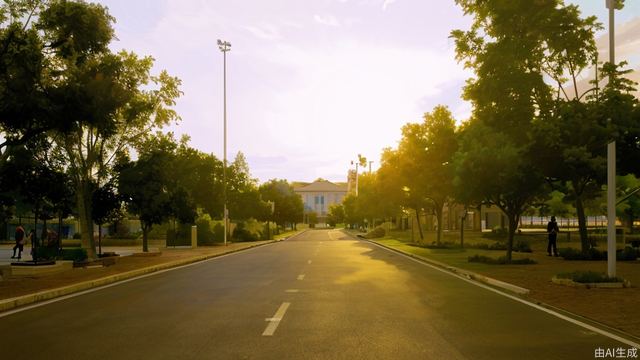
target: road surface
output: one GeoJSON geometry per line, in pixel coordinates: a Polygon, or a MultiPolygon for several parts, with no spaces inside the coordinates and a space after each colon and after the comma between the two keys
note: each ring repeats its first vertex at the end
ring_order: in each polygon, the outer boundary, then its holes
{"type": "Polygon", "coordinates": [[[593,359],[595,350],[631,347],[545,312],[367,242],[354,239],[336,230],[314,230],[284,241],[127,282],[78,296],[0,317],[0,354],[2,359],[521,359],[593,359]]]}

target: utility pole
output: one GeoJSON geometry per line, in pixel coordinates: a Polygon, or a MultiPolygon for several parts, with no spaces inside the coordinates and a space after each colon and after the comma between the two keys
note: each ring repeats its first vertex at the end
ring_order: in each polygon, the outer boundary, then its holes
{"type": "Polygon", "coordinates": [[[227,115],[226,92],[226,52],[230,51],[231,44],[229,42],[218,39],[217,42],[219,48],[223,53],[223,102],[224,112],[223,116],[224,128],[223,172],[223,201],[224,205],[223,210],[224,232],[224,245],[227,246],[228,226],[227,192],[226,174],[227,162],[227,115]]]}

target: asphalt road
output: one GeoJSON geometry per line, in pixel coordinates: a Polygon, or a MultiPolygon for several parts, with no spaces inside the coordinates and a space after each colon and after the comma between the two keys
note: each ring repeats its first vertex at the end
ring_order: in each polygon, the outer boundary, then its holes
{"type": "Polygon", "coordinates": [[[367,359],[594,359],[595,349],[630,348],[611,339],[514,300],[363,241],[355,240],[338,231],[310,231],[286,241],[218,258],[179,269],[139,279],[13,314],[0,318],[0,359],[367,359]]]}

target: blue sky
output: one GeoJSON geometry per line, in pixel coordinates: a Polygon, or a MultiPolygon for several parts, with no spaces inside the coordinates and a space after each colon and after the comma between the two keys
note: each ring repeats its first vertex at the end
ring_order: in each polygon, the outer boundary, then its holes
{"type": "MultiPolygon", "coordinates": [[[[460,99],[461,89],[470,74],[455,62],[453,41],[447,37],[452,29],[466,29],[470,22],[452,0],[427,1],[421,0],[242,0],[238,1],[184,0],[100,0],[117,20],[115,26],[118,39],[112,46],[114,50],[127,49],[142,55],[152,55],[156,60],[156,67],[182,79],[184,93],[176,107],[183,120],[171,131],[191,136],[191,145],[203,151],[222,157],[222,55],[215,44],[218,38],[232,42],[232,50],[228,54],[228,152],[230,159],[240,150],[247,156],[253,175],[263,182],[273,177],[297,181],[311,181],[319,177],[344,182],[351,162],[360,153],[373,161],[376,168],[382,148],[396,145],[403,123],[420,121],[421,115],[439,104],[447,104],[458,120],[466,119],[472,109],[460,99]]],[[[618,25],[627,27],[621,33],[619,59],[629,58],[638,69],[640,48],[640,0],[628,0],[625,9],[617,14],[618,25]]],[[[597,15],[604,23],[607,15],[604,0],[574,0],[586,15],[597,15]]],[[[599,41],[602,47],[608,46],[607,41],[599,41]]]]}

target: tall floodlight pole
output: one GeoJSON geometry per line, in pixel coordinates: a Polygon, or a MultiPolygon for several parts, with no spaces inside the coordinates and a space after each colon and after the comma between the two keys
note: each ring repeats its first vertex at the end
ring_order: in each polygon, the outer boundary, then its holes
{"type": "MultiPolygon", "coordinates": [[[[356,168],[355,177],[355,195],[358,196],[358,170],[359,162],[356,161],[355,164],[356,168]]],[[[354,161],[351,161],[352,166],[354,163],[354,161]]]]}
{"type": "MultiPolygon", "coordinates": [[[[616,142],[611,140],[607,147],[607,210],[608,226],[607,231],[608,271],[608,277],[616,277],[616,229],[615,225],[616,217],[616,142]]],[[[609,42],[610,64],[615,65],[615,43],[614,18],[615,4],[617,0],[606,0],[606,4],[609,11],[609,42]]],[[[609,82],[614,81],[610,77],[609,82]]]]}
{"type": "Polygon", "coordinates": [[[224,232],[224,245],[227,246],[228,222],[227,195],[226,173],[227,163],[227,115],[226,92],[226,52],[230,51],[231,44],[229,42],[218,39],[217,42],[220,50],[223,54],[223,104],[224,102],[223,109],[224,134],[223,167],[223,200],[224,206],[223,210],[224,232]]]}

